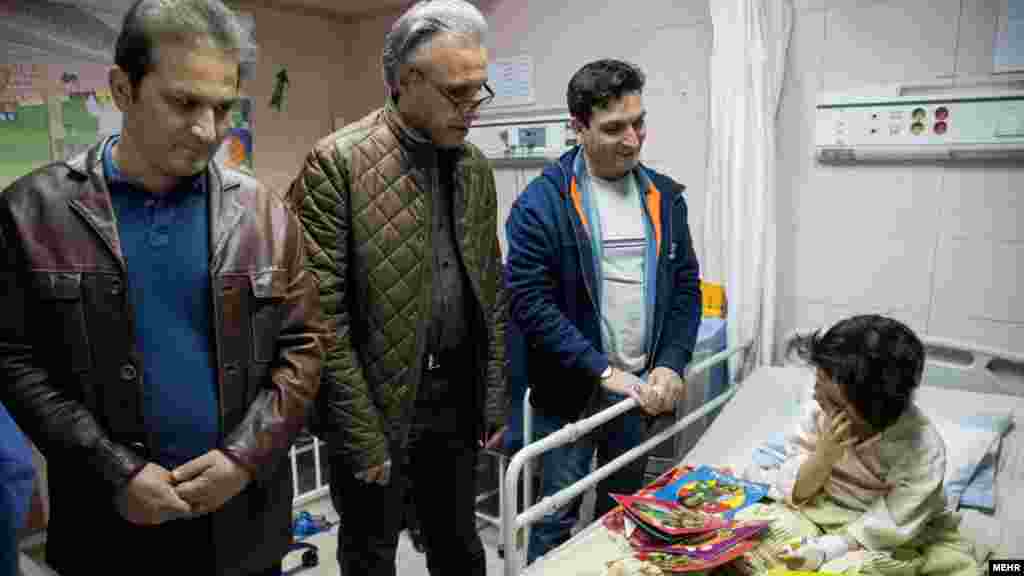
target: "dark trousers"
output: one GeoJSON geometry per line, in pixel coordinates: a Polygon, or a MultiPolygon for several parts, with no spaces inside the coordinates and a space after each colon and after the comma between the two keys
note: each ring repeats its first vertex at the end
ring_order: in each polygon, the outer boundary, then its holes
{"type": "MultiPolygon", "coordinates": [[[[193,519],[172,521],[154,526],[124,525],[126,531],[115,534],[106,533],[110,537],[107,548],[92,551],[94,559],[108,557],[103,563],[110,563],[110,574],[125,574],[141,572],[134,562],[141,559],[156,566],[156,573],[202,575],[214,576],[216,572],[214,557],[216,546],[213,541],[211,520],[207,515],[193,519]],[[120,564],[108,558],[109,554],[123,550],[128,559],[126,564],[120,564]]],[[[70,576],[95,573],[96,565],[90,560],[83,569],[68,568],[68,554],[61,554],[60,558],[47,557],[47,564],[60,567],[59,574],[70,576]]],[[[246,576],[281,576],[281,561],[267,568],[247,573],[246,576]]],[[[51,553],[48,547],[47,554],[51,553]]]]}
{"type": "Polygon", "coordinates": [[[430,575],[486,576],[486,559],[482,543],[477,532],[475,515],[477,444],[471,434],[433,429],[414,430],[403,458],[397,458],[396,450],[392,450],[393,464],[391,482],[388,486],[364,483],[354,477],[354,472],[338,458],[331,459],[330,488],[333,503],[344,523],[339,533],[338,560],[343,576],[392,576],[396,574],[396,553],[399,533],[403,526],[404,508],[407,494],[415,507],[430,575]]]}
{"type": "MultiPolygon", "coordinates": [[[[647,434],[644,420],[638,410],[634,410],[606,423],[591,433],[574,442],[547,452],[541,456],[542,476],[540,498],[552,495],[578,481],[591,471],[591,464],[596,451],[598,468],[643,442],[647,434]]],[[[577,523],[582,500],[581,495],[569,504],[543,517],[531,527],[527,562],[531,563],[569,539],[572,527],[577,523]]],[[[596,485],[595,520],[617,506],[610,494],[630,495],[642,488],[648,455],[643,455],[596,485]]],[[[534,411],[533,438],[538,440],[560,429],[571,421],[534,411]]],[[[601,409],[624,400],[624,396],[606,392],[601,409]]]]}

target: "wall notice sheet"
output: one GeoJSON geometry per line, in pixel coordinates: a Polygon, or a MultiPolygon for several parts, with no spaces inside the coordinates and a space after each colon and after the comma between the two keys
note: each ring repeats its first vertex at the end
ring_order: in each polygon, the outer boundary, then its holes
{"type": "Polygon", "coordinates": [[[1024,0],[1002,0],[994,50],[994,72],[1017,72],[1024,71],[1024,0]]]}
{"type": "Polygon", "coordinates": [[[533,63],[531,55],[521,55],[516,57],[496,59],[488,65],[488,74],[489,84],[495,92],[495,98],[491,106],[497,107],[506,106],[522,106],[534,104],[533,69],[533,63]]]}

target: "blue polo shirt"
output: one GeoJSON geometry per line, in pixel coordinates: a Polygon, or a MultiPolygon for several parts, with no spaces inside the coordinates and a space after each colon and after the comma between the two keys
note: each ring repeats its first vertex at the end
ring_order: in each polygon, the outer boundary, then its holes
{"type": "Polygon", "coordinates": [[[106,179],[110,190],[123,252],[127,265],[127,292],[134,309],[136,344],[143,362],[143,419],[155,445],[150,447],[149,459],[170,470],[217,447],[220,435],[212,321],[208,204],[204,173],[182,181],[174,190],[160,196],[145,191],[140,185],[125,178],[114,164],[111,153],[113,138],[104,150],[103,160],[106,179]]]}

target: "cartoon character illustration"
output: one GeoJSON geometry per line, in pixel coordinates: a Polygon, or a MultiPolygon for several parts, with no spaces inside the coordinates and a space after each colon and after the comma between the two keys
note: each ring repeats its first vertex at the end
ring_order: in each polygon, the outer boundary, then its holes
{"type": "Polygon", "coordinates": [[[688,508],[697,509],[706,513],[718,513],[738,508],[743,505],[746,495],[742,486],[722,482],[718,479],[713,478],[704,480],[696,480],[683,484],[676,493],[677,501],[688,508]]]}
{"type": "Polygon", "coordinates": [[[658,506],[652,503],[646,502],[634,501],[632,505],[634,512],[640,515],[651,519],[656,523],[669,528],[681,528],[686,529],[703,527],[706,523],[706,519],[702,516],[682,508],[676,509],[658,506]]]}

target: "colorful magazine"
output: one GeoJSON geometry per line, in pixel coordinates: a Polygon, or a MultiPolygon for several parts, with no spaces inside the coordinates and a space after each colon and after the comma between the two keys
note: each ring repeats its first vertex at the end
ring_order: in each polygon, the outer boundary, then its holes
{"type": "Polygon", "coordinates": [[[716,470],[707,466],[701,466],[658,489],[652,496],[658,499],[676,502],[689,509],[717,515],[731,520],[737,512],[755,503],[764,497],[768,491],[768,485],[743,480],[716,470]]]}
{"type": "Polygon", "coordinates": [[[763,520],[744,522],[734,522],[729,526],[708,533],[685,537],[681,540],[671,544],[661,542],[640,531],[635,531],[629,540],[635,550],[643,552],[661,552],[671,554],[681,554],[704,560],[713,560],[727,553],[739,544],[750,540],[769,527],[771,521],[763,520]]]}
{"type": "Polygon", "coordinates": [[[839,572],[827,572],[804,570],[789,570],[785,568],[773,568],[764,574],[767,576],[820,576],[823,574],[832,574],[835,576],[839,576],[839,572]]]}
{"type": "Polygon", "coordinates": [[[682,554],[670,554],[662,552],[638,552],[636,557],[641,560],[649,562],[666,572],[677,573],[704,571],[727,563],[734,560],[751,549],[756,545],[756,541],[745,541],[738,544],[720,556],[711,560],[706,560],[692,557],[682,554]]]}
{"type": "Polygon", "coordinates": [[[644,529],[654,536],[666,540],[673,541],[679,537],[690,534],[712,532],[727,526],[729,522],[721,518],[686,508],[674,502],[647,497],[610,494],[622,507],[628,516],[644,529]]]}

